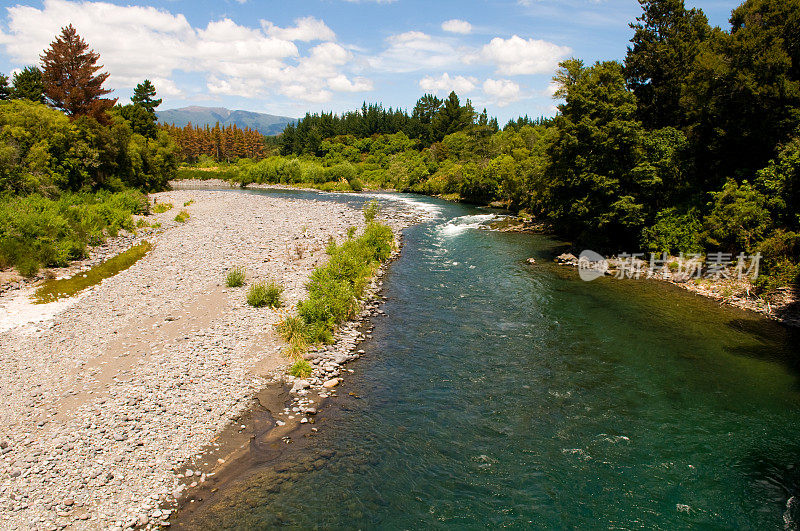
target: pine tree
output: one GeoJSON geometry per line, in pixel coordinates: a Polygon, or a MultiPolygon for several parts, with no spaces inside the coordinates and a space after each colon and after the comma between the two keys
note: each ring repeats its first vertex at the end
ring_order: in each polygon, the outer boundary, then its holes
{"type": "Polygon", "coordinates": [[[72,117],[83,116],[91,116],[101,122],[108,121],[106,111],[116,103],[116,99],[101,98],[112,91],[101,87],[110,74],[97,72],[103,67],[97,64],[99,57],[77,33],[72,24],[62,29],[61,33],[41,56],[45,94],[55,107],[63,110],[72,117]]]}
{"type": "Polygon", "coordinates": [[[134,105],[138,105],[144,108],[150,113],[155,114],[155,108],[159,106],[162,102],[162,99],[154,99],[156,95],[156,90],[153,84],[146,78],[144,81],[136,86],[131,100],[134,105]]]}
{"type": "Polygon", "coordinates": [[[11,89],[8,82],[8,77],[0,73],[0,101],[10,99],[11,89]]]}
{"type": "Polygon", "coordinates": [[[10,97],[13,99],[26,99],[31,101],[44,103],[44,88],[42,78],[42,73],[36,66],[29,66],[13,75],[11,93],[10,97]]]}

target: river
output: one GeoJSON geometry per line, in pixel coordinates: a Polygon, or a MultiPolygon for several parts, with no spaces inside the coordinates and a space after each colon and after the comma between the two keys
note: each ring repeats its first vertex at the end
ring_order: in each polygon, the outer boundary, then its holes
{"type": "MultiPolygon", "coordinates": [[[[303,528],[463,528],[534,527],[538,528],[637,527],[672,529],[680,527],[779,528],[796,526],[800,505],[800,371],[798,333],[751,313],[726,307],[670,285],[653,281],[602,279],[584,283],[572,269],[553,265],[552,258],[560,244],[547,236],[479,230],[491,212],[428,198],[393,196],[387,209],[399,199],[431,212],[433,219],[406,229],[403,253],[385,276],[386,317],[376,317],[373,337],[362,345],[367,354],[347,367],[355,370],[319,424],[321,432],[286,462],[256,470],[197,514],[193,524],[215,527],[262,528],[280,525],[303,528]]],[[[364,197],[302,193],[324,199],[360,203],[364,197]]]]}

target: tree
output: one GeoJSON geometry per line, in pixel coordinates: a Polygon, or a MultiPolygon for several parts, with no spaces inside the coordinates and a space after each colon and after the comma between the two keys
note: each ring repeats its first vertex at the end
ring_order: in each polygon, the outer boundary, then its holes
{"type": "Polygon", "coordinates": [[[11,91],[8,81],[8,77],[0,73],[0,101],[10,99],[11,91]]]}
{"type": "Polygon", "coordinates": [[[42,73],[36,66],[29,66],[18,72],[13,75],[11,94],[11,99],[25,99],[36,102],[44,103],[44,88],[42,78],[42,73]]]}
{"type": "Polygon", "coordinates": [[[438,111],[433,119],[433,124],[434,139],[439,142],[447,135],[467,128],[473,124],[475,120],[475,112],[469,99],[463,107],[456,93],[453,91],[444,102],[443,107],[438,111]]]}
{"type": "Polygon", "coordinates": [[[41,55],[45,93],[54,106],[64,111],[72,117],[83,116],[90,116],[103,123],[108,123],[106,111],[115,105],[116,99],[101,98],[112,91],[101,87],[110,74],[97,72],[103,67],[97,64],[99,57],[77,33],[72,24],[62,29],[61,34],[51,43],[50,48],[41,55]]]}
{"type": "Polygon", "coordinates": [[[8,76],[4,75],[5,74],[0,74],[0,101],[11,99],[11,87],[8,86],[8,76]]]}
{"type": "Polygon", "coordinates": [[[638,114],[645,126],[656,128],[668,126],[680,127],[684,125],[687,115],[683,106],[682,97],[687,85],[687,78],[704,41],[708,39],[712,29],[701,9],[685,9],[684,0],[639,0],[644,12],[631,27],[636,31],[628,49],[625,65],[626,81],[638,99],[638,114]]]}
{"type": "Polygon", "coordinates": [[[145,79],[144,81],[136,86],[131,100],[134,105],[141,106],[149,112],[155,115],[155,108],[159,106],[162,102],[162,99],[153,99],[156,95],[156,90],[153,84],[149,80],[145,79]]]}

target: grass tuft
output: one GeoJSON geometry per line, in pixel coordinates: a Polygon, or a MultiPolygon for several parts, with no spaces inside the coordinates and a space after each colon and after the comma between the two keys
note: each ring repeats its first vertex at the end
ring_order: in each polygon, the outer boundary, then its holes
{"type": "Polygon", "coordinates": [[[174,218],[175,221],[180,223],[184,223],[190,218],[190,214],[185,210],[181,210],[178,215],[174,218]]]}
{"type": "Polygon", "coordinates": [[[304,359],[297,359],[289,369],[289,374],[295,377],[304,378],[310,376],[312,372],[312,368],[308,361],[304,359]]]}
{"type": "Polygon", "coordinates": [[[183,206],[186,207],[187,207],[191,205],[195,202],[193,199],[191,199],[185,202],[184,202],[183,206]]]}
{"type": "Polygon", "coordinates": [[[226,287],[240,287],[244,284],[246,277],[246,273],[245,268],[240,266],[232,267],[227,273],[226,278],[226,287]]]}
{"type": "Polygon", "coordinates": [[[282,295],[284,288],[273,281],[268,282],[270,283],[258,282],[252,285],[247,295],[247,303],[251,306],[258,308],[264,307],[277,308],[283,305],[282,295]]]}
{"type": "Polygon", "coordinates": [[[174,205],[171,203],[156,203],[152,209],[153,213],[157,214],[166,212],[172,209],[174,205]]]}

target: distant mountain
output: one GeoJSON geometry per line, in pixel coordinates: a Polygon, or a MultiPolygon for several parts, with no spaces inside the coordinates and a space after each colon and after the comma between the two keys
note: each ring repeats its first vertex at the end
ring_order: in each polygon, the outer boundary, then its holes
{"type": "Polygon", "coordinates": [[[167,124],[173,124],[179,127],[183,127],[189,123],[201,126],[208,125],[212,127],[219,121],[220,126],[235,125],[242,129],[247,127],[257,130],[264,135],[276,135],[282,132],[287,124],[295,122],[297,119],[241,110],[231,110],[219,107],[211,107],[191,106],[182,108],[159,111],[156,113],[160,122],[167,124]]]}

